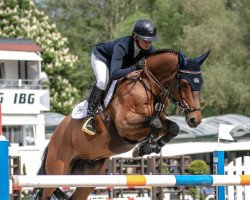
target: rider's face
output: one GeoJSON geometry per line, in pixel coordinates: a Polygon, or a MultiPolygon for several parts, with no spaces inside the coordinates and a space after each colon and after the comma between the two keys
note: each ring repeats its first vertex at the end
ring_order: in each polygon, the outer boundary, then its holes
{"type": "Polygon", "coordinates": [[[149,49],[152,43],[152,42],[147,41],[140,39],[142,38],[137,37],[137,40],[138,44],[142,49],[147,50],[149,49]]]}

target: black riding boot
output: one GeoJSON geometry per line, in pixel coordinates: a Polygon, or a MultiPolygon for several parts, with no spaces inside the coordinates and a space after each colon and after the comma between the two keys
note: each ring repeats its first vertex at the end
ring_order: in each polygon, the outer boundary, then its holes
{"type": "Polygon", "coordinates": [[[88,107],[87,116],[84,120],[83,126],[81,130],[91,135],[95,135],[96,133],[95,115],[96,111],[101,100],[102,95],[103,91],[104,90],[99,89],[96,85],[94,85],[89,98],[88,101],[88,107]]]}

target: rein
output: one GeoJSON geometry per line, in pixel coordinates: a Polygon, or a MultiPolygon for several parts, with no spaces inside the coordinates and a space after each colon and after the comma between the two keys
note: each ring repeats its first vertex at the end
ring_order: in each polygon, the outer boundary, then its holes
{"type": "Polygon", "coordinates": [[[149,79],[154,82],[157,87],[161,90],[161,92],[160,96],[155,93],[149,88],[146,85],[140,75],[139,80],[142,84],[146,90],[150,92],[158,102],[158,105],[156,102],[156,108],[155,108],[157,112],[156,116],[159,116],[164,107],[164,104],[163,104],[167,96],[171,102],[177,106],[178,106],[186,113],[188,113],[201,110],[201,108],[190,108],[186,106],[183,102],[183,99],[181,94],[180,77],[180,73],[197,74],[202,73],[200,72],[195,72],[187,70],[180,70],[178,66],[177,67],[177,72],[176,76],[177,80],[177,85],[181,101],[176,100],[171,93],[171,84],[173,80],[174,77],[173,76],[170,82],[168,90],[161,84],[148,68],[145,63],[144,69],[143,70],[149,79]]]}

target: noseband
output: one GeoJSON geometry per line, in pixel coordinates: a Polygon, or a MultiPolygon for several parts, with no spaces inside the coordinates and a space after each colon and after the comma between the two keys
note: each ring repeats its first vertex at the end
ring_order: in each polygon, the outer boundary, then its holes
{"type": "Polygon", "coordinates": [[[163,86],[151,72],[147,67],[145,64],[144,71],[149,78],[154,82],[161,91],[161,93],[159,96],[146,86],[141,77],[140,75],[139,79],[140,81],[143,85],[146,90],[150,91],[150,92],[163,106],[163,104],[167,96],[171,102],[177,106],[179,106],[186,114],[189,113],[202,110],[200,109],[202,108],[193,108],[187,107],[184,103],[183,98],[181,94],[181,90],[182,90],[180,82],[181,80],[180,75],[181,73],[196,74],[200,73],[202,72],[197,72],[186,70],[180,70],[178,66],[177,70],[178,68],[175,78],[176,76],[177,82],[177,86],[179,94],[181,100],[179,101],[175,99],[171,93],[171,84],[174,78],[173,76],[170,82],[168,90],[163,86]]]}

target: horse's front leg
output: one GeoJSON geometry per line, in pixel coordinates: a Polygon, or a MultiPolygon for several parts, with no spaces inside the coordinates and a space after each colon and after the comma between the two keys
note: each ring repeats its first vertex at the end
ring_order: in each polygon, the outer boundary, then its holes
{"type": "Polygon", "coordinates": [[[159,134],[162,130],[162,124],[160,119],[156,117],[143,115],[139,114],[135,114],[134,112],[127,112],[127,113],[124,118],[124,115],[120,115],[116,118],[115,122],[119,135],[133,141],[141,141],[146,138],[146,140],[136,147],[133,152],[133,157],[137,157],[152,153],[156,151],[157,143],[157,139],[159,136],[159,134]],[[150,129],[149,134],[148,133],[148,129],[150,129]]]}
{"type": "Polygon", "coordinates": [[[156,151],[157,151],[157,139],[162,129],[162,124],[159,118],[153,117],[149,120],[149,124],[148,124],[151,129],[151,131],[146,140],[146,141],[143,142],[136,147],[134,148],[133,153],[132,152],[133,157],[142,157],[142,156],[150,154],[156,151]]]}
{"type": "Polygon", "coordinates": [[[164,129],[163,127],[163,133],[164,135],[160,138],[157,140],[156,148],[155,149],[155,153],[159,153],[160,152],[162,147],[175,137],[178,135],[180,130],[178,125],[174,122],[167,119],[166,119],[162,120],[162,121],[164,129]]]}

